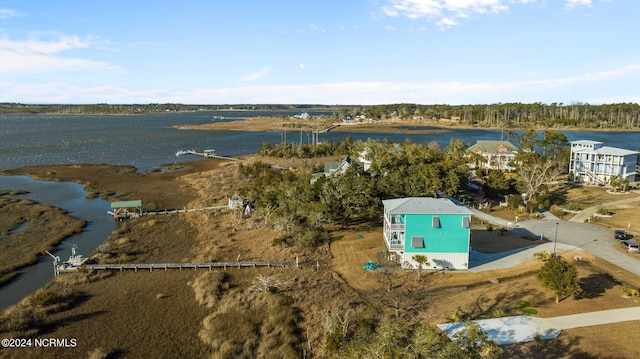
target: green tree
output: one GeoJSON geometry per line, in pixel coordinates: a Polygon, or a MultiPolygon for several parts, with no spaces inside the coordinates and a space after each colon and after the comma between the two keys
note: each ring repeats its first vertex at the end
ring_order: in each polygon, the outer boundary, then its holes
{"type": "Polygon", "coordinates": [[[474,358],[493,359],[502,358],[504,354],[502,349],[495,341],[488,339],[488,336],[476,322],[467,322],[464,329],[454,334],[454,341],[461,350],[463,354],[457,357],[476,359],[474,358]]]}
{"type": "Polygon", "coordinates": [[[561,297],[580,294],[583,291],[578,282],[578,273],[575,267],[566,262],[563,258],[557,255],[552,255],[544,264],[537,276],[539,283],[545,288],[554,292],[556,297],[556,303],[559,303],[561,297]]]}
{"type": "Polygon", "coordinates": [[[502,194],[503,195],[509,192],[510,187],[509,182],[506,178],[502,171],[496,170],[489,170],[488,175],[485,179],[485,184],[484,182],[483,189],[485,194],[490,197],[497,197],[502,194]]]}

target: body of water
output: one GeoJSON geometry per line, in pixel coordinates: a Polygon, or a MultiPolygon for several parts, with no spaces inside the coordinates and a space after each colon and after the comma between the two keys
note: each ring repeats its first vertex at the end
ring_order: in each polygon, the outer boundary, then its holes
{"type": "MultiPolygon", "coordinates": [[[[75,243],[79,254],[87,255],[95,250],[111,233],[114,228],[114,222],[106,213],[110,208],[110,202],[102,199],[86,199],[84,190],[80,184],[64,182],[38,181],[26,176],[0,176],[0,189],[9,190],[24,190],[30,192],[28,193],[10,197],[22,199],[31,199],[40,203],[66,209],[71,216],[86,220],[87,224],[82,232],[68,238],[52,252],[65,261],[71,254],[71,248],[75,243]]],[[[47,255],[39,257],[37,263],[20,270],[18,276],[8,283],[0,287],[0,310],[16,303],[27,295],[42,287],[53,278],[53,259],[47,255]]]]}
{"type": "MultiPolygon", "coordinates": [[[[198,150],[215,149],[217,154],[229,156],[247,155],[257,152],[265,141],[274,144],[281,142],[284,137],[284,132],[257,132],[177,130],[173,126],[206,124],[215,121],[232,121],[248,117],[290,115],[299,113],[288,111],[267,112],[251,111],[199,111],[197,112],[150,114],[125,116],[115,115],[0,115],[0,170],[37,165],[97,164],[130,165],[143,172],[160,165],[202,159],[195,156],[175,156],[176,151],[190,149],[198,150]]],[[[65,209],[72,215],[89,221],[84,232],[66,240],[78,245],[78,253],[87,255],[97,248],[110,234],[114,227],[113,220],[105,214],[109,207],[109,202],[98,199],[85,199],[82,187],[76,184],[37,181],[23,176],[0,176],[0,189],[13,190],[26,190],[31,193],[19,197],[32,199],[40,203],[65,209]]],[[[370,138],[387,139],[398,142],[408,139],[416,143],[426,144],[433,141],[445,147],[452,138],[461,138],[465,143],[473,144],[478,140],[500,140],[503,134],[500,130],[459,129],[423,135],[388,133],[365,133],[331,132],[320,135],[320,140],[337,141],[347,136],[362,140],[370,138]]],[[[49,281],[53,274],[51,258],[41,257],[38,264],[23,270],[17,279],[0,288],[0,310],[17,301],[49,281]]],[[[634,150],[640,150],[640,132],[592,132],[562,131],[570,141],[584,139],[600,141],[606,145],[634,150]]],[[[307,134],[288,130],[287,137],[288,142],[308,142],[307,134]]],[[[55,252],[62,258],[67,258],[70,253],[70,246],[63,244],[55,252]]]]}

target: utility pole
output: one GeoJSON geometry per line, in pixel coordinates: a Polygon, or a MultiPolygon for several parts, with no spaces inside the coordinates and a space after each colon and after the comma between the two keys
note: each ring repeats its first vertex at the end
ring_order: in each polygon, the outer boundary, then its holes
{"type": "Polygon", "coordinates": [[[559,222],[556,222],[556,229],[555,233],[554,246],[553,254],[554,256],[556,252],[557,238],[558,228],[559,222]]]}

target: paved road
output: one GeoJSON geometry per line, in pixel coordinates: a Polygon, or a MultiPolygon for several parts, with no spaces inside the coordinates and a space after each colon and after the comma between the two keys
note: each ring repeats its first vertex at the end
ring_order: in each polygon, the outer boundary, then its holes
{"type": "MultiPolygon", "coordinates": [[[[639,276],[640,274],[640,255],[630,255],[620,251],[616,248],[617,242],[613,237],[613,231],[609,229],[596,225],[562,220],[542,219],[538,220],[529,220],[518,223],[518,227],[513,230],[528,235],[532,235],[538,237],[541,235],[555,244],[557,237],[557,245],[563,245],[561,251],[558,247],[556,251],[560,253],[564,253],[573,251],[577,249],[583,249],[624,269],[639,276]]],[[[575,255],[579,255],[578,250],[575,255]]]]}

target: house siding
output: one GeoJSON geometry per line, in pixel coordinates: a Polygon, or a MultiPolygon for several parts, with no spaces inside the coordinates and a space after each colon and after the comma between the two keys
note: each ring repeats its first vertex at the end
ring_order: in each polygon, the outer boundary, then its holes
{"type": "MultiPolygon", "coordinates": [[[[464,270],[468,270],[468,253],[444,253],[424,252],[419,254],[426,255],[429,266],[424,266],[423,269],[441,269],[464,270]]],[[[404,252],[401,259],[404,266],[408,268],[407,264],[413,268],[417,268],[419,264],[413,260],[414,253],[410,253],[404,252]]]]}
{"type": "Polygon", "coordinates": [[[468,253],[469,245],[469,229],[462,226],[462,219],[463,215],[423,214],[407,214],[406,219],[405,244],[405,251],[412,254],[428,252],[435,253],[468,253]],[[413,248],[411,241],[412,237],[424,237],[424,248],[413,248]],[[439,217],[440,223],[439,228],[433,228],[433,217],[439,217]]]}

